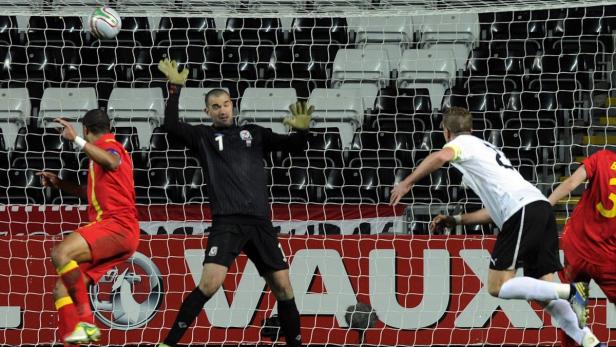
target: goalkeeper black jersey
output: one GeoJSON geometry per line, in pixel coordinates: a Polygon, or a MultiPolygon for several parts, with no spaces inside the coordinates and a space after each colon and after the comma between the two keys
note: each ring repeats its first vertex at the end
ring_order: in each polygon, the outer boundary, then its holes
{"type": "Polygon", "coordinates": [[[209,125],[192,125],[179,121],[178,107],[180,88],[171,88],[165,110],[164,129],[182,141],[190,149],[196,152],[203,168],[209,195],[213,222],[225,222],[245,224],[271,223],[266,174],[263,159],[264,155],[271,151],[299,152],[305,149],[308,138],[306,130],[287,135],[273,133],[271,129],[252,124],[219,128],[209,125]]]}

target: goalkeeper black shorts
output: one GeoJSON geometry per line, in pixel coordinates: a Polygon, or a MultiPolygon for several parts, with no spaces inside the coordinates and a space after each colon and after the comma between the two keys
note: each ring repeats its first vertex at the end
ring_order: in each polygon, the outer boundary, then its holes
{"type": "Polygon", "coordinates": [[[242,250],[254,264],[261,276],[274,271],[288,269],[288,264],[275,230],[271,225],[255,225],[237,224],[217,223],[210,229],[204,263],[213,263],[229,267],[242,250]]]}

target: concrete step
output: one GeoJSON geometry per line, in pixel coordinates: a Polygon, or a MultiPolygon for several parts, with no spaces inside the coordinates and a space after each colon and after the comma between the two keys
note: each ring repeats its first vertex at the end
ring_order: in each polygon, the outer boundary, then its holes
{"type": "Polygon", "coordinates": [[[616,145],[616,135],[592,135],[590,136],[583,136],[582,143],[582,144],[587,145],[616,145]]]}
{"type": "Polygon", "coordinates": [[[570,218],[566,215],[557,215],[555,216],[556,222],[556,224],[560,226],[564,226],[568,220],[570,218]]]}
{"type": "Polygon", "coordinates": [[[574,206],[578,204],[580,200],[581,196],[573,196],[565,198],[564,198],[558,201],[557,204],[557,205],[562,206],[574,206]]]}

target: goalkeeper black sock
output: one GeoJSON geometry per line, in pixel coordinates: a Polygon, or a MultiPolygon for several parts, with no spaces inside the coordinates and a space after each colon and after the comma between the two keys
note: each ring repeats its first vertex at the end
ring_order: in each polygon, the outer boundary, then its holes
{"type": "Polygon", "coordinates": [[[180,310],[170,331],[165,339],[164,343],[170,346],[175,346],[181,339],[187,330],[192,324],[205,305],[205,303],[211,298],[207,296],[197,287],[185,298],[181,305],[180,310]]]}
{"type": "Polygon", "coordinates": [[[302,346],[300,331],[300,317],[294,299],[282,301],[278,300],[278,313],[281,329],[282,329],[286,340],[287,346],[297,347],[302,346]]]}

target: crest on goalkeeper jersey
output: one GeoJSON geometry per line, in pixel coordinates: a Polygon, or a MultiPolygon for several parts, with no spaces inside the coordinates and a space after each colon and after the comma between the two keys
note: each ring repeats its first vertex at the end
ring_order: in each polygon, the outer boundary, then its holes
{"type": "Polygon", "coordinates": [[[251,133],[247,130],[242,130],[240,133],[240,137],[245,143],[247,147],[251,147],[252,139],[253,139],[251,133]]]}
{"type": "Polygon", "coordinates": [[[110,7],[105,6],[96,8],[90,16],[88,21],[91,32],[99,39],[113,39],[119,32],[121,28],[121,19],[118,13],[110,7]]]}

